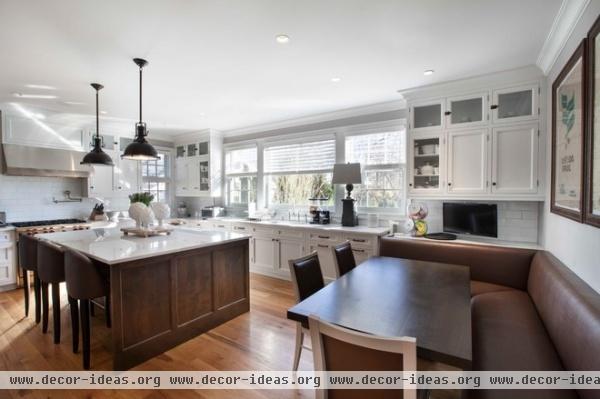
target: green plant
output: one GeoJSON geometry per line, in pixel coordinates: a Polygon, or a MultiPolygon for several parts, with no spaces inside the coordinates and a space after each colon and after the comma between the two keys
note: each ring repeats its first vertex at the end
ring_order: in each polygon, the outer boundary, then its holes
{"type": "Polygon", "coordinates": [[[147,206],[149,206],[152,201],[154,200],[154,195],[148,192],[143,192],[139,193],[135,193],[129,196],[130,202],[130,203],[134,203],[139,202],[143,203],[147,206]]]}

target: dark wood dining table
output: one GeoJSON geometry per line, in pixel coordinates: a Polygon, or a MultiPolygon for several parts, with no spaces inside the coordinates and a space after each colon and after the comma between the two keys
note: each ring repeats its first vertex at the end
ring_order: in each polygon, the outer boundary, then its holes
{"type": "Polygon", "coordinates": [[[395,337],[408,336],[416,338],[418,356],[428,360],[442,362],[469,371],[472,366],[470,291],[470,272],[467,266],[456,265],[387,257],[372,257],[351,271],[288,310],[287,317],[308,327],[308,315],[315,315],[325,321],[351,329],[380,336],[395,337]]]}

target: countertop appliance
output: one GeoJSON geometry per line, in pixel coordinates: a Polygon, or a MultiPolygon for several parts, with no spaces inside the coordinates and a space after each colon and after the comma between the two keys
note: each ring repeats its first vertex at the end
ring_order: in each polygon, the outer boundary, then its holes
{"type": "Polygon", "coordinates": [[[81,219],[56,219],[54,220],[33,221],[23,222],[17,222],[11,223],[16,229],[17,235],[22,234],[32,235],[46,233],[69,231],[84,230],[90,229],[91,224],[81,219]]]}
{"type": "Polygon", "coordinates": [[[201,209],[201,217],[204,218],[212,218],[220,216],[222,216],[224,212],[224,208],[215,206],[208,206],[201,209]]]}

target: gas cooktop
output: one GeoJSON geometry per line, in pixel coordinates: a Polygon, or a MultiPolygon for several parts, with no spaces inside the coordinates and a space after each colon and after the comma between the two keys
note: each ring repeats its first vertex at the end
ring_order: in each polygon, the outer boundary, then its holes
{"type": "Polygon", "coordinates": [[[80,219],[57,219],[53,220],[32,221],[26,222],[16,222],[10,223],[15,227],[19,228],[26,227],[34,227],[47,226],[56,225],[75,224],[79,224],[88,223],[84,220],[80,219]]]}

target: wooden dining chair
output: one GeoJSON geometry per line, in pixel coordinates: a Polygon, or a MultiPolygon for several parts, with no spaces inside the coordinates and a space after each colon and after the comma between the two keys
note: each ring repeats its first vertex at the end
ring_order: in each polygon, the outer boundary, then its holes
{"type": "Polygon", "coordinates": [[[41,286],[42,308],[42,330],[45,334],[48,329],[49,303],[48,290],[51,284],[53,324],[54,344],[60,343],[61,330],[60,311],[61,313],[60,298],[60,283],[65,282],[64,251],[61,247],[43,240],[38,240],[37,254],[38,272],[41,286]]]}
{"type": "MultiPolygon", "coordinates": [[[[310,335],[313,347],[314,367],[316,371],[387,371],[396,372],[417,371],[416,339],[412,337],[384,337],[371,335],[344,328],[321,320],[317,317],[310,315],[309,320],[310,335]]],[[[376,399],[396,398],[411,399],[416,399],[417,395],[416,387],[412,386],[401,390],[395,389],[337,389],[322,389],[316,390],[316,399],[361,399],[365,398],[376,399]]]]}
{"type": "Polygon", "coordinates": [[[345,241],[345,242],[331,247],[335,268],[336,274],[336,278],[340,277],[347,273],[356,267],[356,263],[352,249],[350,241],[345,241]]]}
{"type": "MultiPolygon", "coordinates": [[[[301,302],[325,286],[317,252],[315,251],[309,255],[293,260],[289,260],[289,267],[293,285],[296,296],[297,302],[301,302]]],[[[293,370],[297,371],[299,364],[302,349],[312,350],[309,346],[304,346],[304,336],[308,334],[308,330],[302,327],[301,323],[298,322],[296,326],[296,332],[295,347],[293,365],[293,370]]]]}
{"type": "Polygon", "coordinates": [[[38,240],[33,236],[21,234],[19,238],[18,246],[19,264],[22,271],[24,291],[25,316],[29,315],[30,295],[31,286],[29,279],[29,272],[33,271],[33,279],[35,307],[35,322],[40,324],[41,318],[41,286],[38,274],[37,259],[37,244],[38,240]]]}
{"type": "Polygon", "coordinates": [[[79,317],[81,325],[81,332],[83,344],[83,368],[87,370],[90,368],[90,338],[91,334],[90,307],[90,300],[92,299],[109,296],[110,292],[109,286],[92,261],[84,255],[78,252],[68,249],[65,253],[65,273],[67,289],[73,322],[73,351],[77,353],[79,333],[76,320],[79,317]]]}

